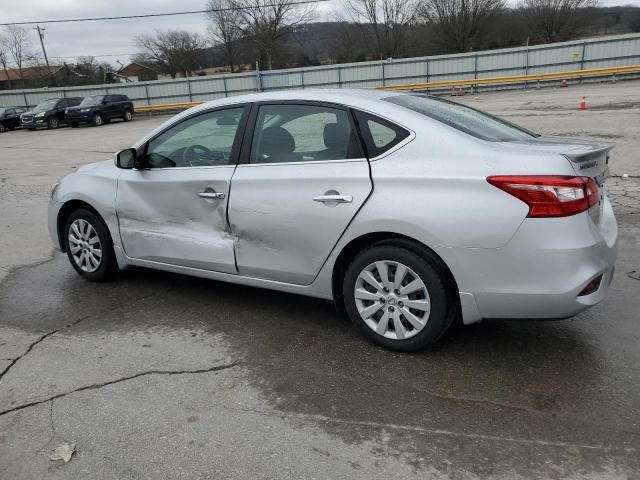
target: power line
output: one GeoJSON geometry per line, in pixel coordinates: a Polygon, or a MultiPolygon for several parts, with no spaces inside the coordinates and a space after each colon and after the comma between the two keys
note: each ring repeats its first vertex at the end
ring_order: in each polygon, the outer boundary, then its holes
{"type": "MultiPolygon", "coordinates": [[[[170,12],[150,14],[130,15],[107,17],[100,17],[84,18],[29,21],[14,22],[0,23],[0,26],[23,25],[54,23],[89,22],[94,21],[120,20],[170,16],[184,15],[201,14],[211,12],[217,12],[242,10],[242,7],[231,7],[227,8],[189,11],[170,12]]],[[[251,8],[267,8],[273,6],[292,6],[327,2],[333,0],[300,0],[279,4],[273,4],[257,5],[251,8]]]]}

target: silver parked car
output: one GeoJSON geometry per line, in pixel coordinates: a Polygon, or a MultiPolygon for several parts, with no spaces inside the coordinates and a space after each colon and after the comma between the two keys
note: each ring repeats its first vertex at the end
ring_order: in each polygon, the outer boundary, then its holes
{"type": "Polygon", "coordinates": [[[88,165],[53,186],[49,210],[49,231],[56,245],[67,254],[73,267],[88,280],[103,280],[116,270],[135,265],[323,298],[344,306],[353,322],[374,342],[394,350],[413,351],[436,343],[457,316],[466,324],[489,318],[551,319],[571,317],[603,300],[610,283],[616,258],[617,224],[603,187],[612,144],[539,136],[507,122],[468,107],[428,96],[369,90],[300,90],[239,96],[206,103],[177,115],[111,160],[88,165]]]}

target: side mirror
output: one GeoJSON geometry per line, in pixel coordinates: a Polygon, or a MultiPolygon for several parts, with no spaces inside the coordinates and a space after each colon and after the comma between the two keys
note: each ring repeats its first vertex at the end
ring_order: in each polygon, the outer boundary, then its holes
{"type": "Polygon", "coordinates": [[[125,169],[130,169],[134,168],[137,155],[136,149],[132,148],[128,148],[120,151],[115,154],[115,163],[118,168],[125,169]]]}

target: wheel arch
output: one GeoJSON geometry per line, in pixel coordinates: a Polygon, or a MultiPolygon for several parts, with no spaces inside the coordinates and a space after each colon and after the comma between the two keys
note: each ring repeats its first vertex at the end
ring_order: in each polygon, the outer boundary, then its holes
{"type": "MultiPolygon", "coordinates": [[[[99,211],[90,204],[82,200],[75,199],[65,202],[59,211],[56,224],[57,226],[57,233],[60,247],[63,252],[66,252],[66,243],[64,240],[64,229],[68,218],[75,210],[84,209],[90,211],[99,219],[111,237],[111,232],[107,224],[99,211]]],[[[113,238],[111,238],[112,242],[113,238]]]]}
{"type": "Polygon", "coordinates": [[[459,312],[459,289],[454,276],[444,260],[432,249],[423,243],[409,236],[394,232],[381,231],[364,234],[353,239],[343,247],[337,257],[333,267],[331,286],[335,303],[339,308],[343,308],[342,283],[346,270],[353,259],[361,252],[374,246],[393,243],[403,247],[417,254],[433,260],[443,274],[448,286],[448,291],[451,296],[450,300],[457,303],[459,312]]]}

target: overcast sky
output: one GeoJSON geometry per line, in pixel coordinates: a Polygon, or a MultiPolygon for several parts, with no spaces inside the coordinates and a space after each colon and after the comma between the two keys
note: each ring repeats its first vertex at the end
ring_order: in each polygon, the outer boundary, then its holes
{"type": "MultiPolygon", "coordinates": [[[[132,40],[139,33],[151,33],[156,29],[185,29],[206,35],[206,20],[204,15],[186,15],[182,16],[127,20],[75,23],[46,24],[45,43],[49,57],[71,57],[53,59],[52,63],[72,60],[79,56],[116,55],[97,58],[116,65],[116,58],[125,64],[129,59],[129,54],[135,53],[136,49],[132,40]]],[[[2,23],[14,21],[34,21],[71,18],[144,14],[204,9],[207,0],[135,0],[66,0],[0,0],[0,19],[2,23]]],[[[333,0],[318,7],[317,20],[330,20],[336,17],[340,0],[333,0]]],[[[600,4],[605,6],[624,4],[640,5],[640,0],[600,0],[600,4]]],[[[32,33],[33,48],[40,48],[36,33],[32,33]]],[[[26,26],[30,29],[34,26],[26,26]]]]}

